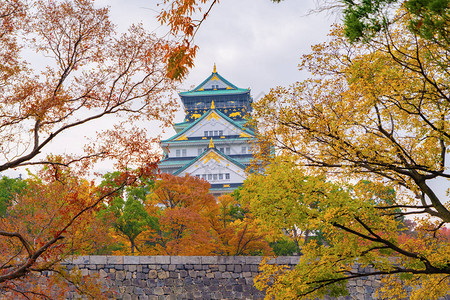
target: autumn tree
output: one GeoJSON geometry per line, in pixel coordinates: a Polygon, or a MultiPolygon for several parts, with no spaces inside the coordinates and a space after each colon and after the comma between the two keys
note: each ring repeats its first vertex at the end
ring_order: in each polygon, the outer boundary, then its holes
{"type": "Polygon", "coordinates": [[[272,255],[273,252],[269,245],[269,238],[270,230],[262,224],[261,219],[255,218],[247,209],[243,208],[239,200],[239,190],[235,190],[232,195],[227,194],[218,197],[217,202],[218,205],[210,216],[210,222],[212,231],[216,241],[216,248],[213,253],[217,255],[272,255]]]}
{"type": "Polygon", "coordinates": [[[1,289],[1,295],[8,298],[62,298],[70,286],[75,287],[81,293],[93,298],[103,298],[102,286],[97,286],[96,282],[88,279],[77,272],[68,272],[60,265],[60,261],[75,253],[93,250],[91,240],[96,239],[105,242],[103,236],[105,232],[101,230],[91,231],[92,221],[95,217],[93,208],[97,206],[98,199],[96,186],[91,182],[84,180],[67,170],[61,170],[57,179],[49,168],[44,169],[26,180],[27,188],[21,193],[16,195],[15,204],[9,207],[5,216],[0,217],[0,223],[1,233],[4,238],[0,239],[1,259],[0,279],[1,289]]]}
{"type": "Polygon", "coordinates": [[[209,193],[210,184],[202,179],[187,175],[180,177],[169,174],[161,174],[155,185],[153,192],[149,195],[147,210],[152,217],[156,217],[158,220],[156,228],[147,232],[150,244],[149,251],[154,254],[165,255],[207,255],[211,253],[214,248],[214,240],[210,230],[210,226],[208,216],[216,206],[216,201],[213,195],[209,193]]]}
{"type": "Polygon", "coordinates": [[[40,186],[29,187],[35,194],[26,194],[28,206],[16,205],[7,211],[8,218],[3,218],[0,227],[0,285],[2,291],[15,291],[17,286],[30,278],[32,273],[60,268],[56,262],[64,258],[62,250],[69,241],[69,231],[83,234],[82,220],[105,199],[116,191],[107,188],[91,193],[95,188],[79,179],[72,179],[68,185],[61,185],[67,172],[83,177],[98,160],[113,159],[118,170],[123,171],[119,187],[132,185],[142,174],[151,174],[156,167],[158,153],[154,149],[156,138],[149,138],[144,129],[134,125],[141,121],[156,121],[164,125],[169,124],[177,107],[171,96],[174,84],[168,77],[167,62],[174,45],[147,32],[142,25],[133,25],[124,33],[116,33],[114,24],[109,20],[108,8],[96,8],[92,0],[39,0],[33,1],[7,0],[0,2],[0,146],[1,152],[0,171],[26,166],[47,165],[54,179],[47,178],[40,186]],[[60,143],[62,135],[67,137],[79,128],[94,135],[91,140],[73,140],[73,145],[85,146],[78,154],[60,153],[47,156],[50,144],[60,143]],[[42,215],[52,216],[35,223],[31,216],[42,215]],[[107,119],[108,129],[101,131],[99,121],[107,119]],[[35,61],[44,62],[44,68],[32,68],[35,61]],[[49,199],[53,201],[47,208],[44,204],[49,199]],[[17,219],[23,222],[12,222],[15,214],[17,219]],[[138,171],[128,171],[131,166],[138,171]]]}
{"type": "Polygon", "coordinates": [[[278,156],[303,168],[306,175],[327,174],[328,180],[344,184],[343,191],[327,192],[320,196],[319,204],[328,203],[313,220],[308,211],[306,226],[321,226],[333,242],[329,248],[310,245],[296,270],[279,278],[278,292],[284,291],[290,295],[303,296],[317,294],[342,292],[338,284],[348,279],[363,275],[349,270],[349,258],[374,266],[376,270],[365,275],[384,275],[385,286],[379,291],[384,295],[406,296],[402,285],[412,287],[410,295],[414,299],[436,298],[448,292],[450,270],[448,241],[439,237],[450,220],[449,198],[440,194],[432,182],[438,180],[441,190],[447,189],[450,176],[446,162],[450,135],[448,118],[450,106],[448,78],[449,54],[448,45],[435,38],[428,38],[410,27],[415,15],[402,7],[389,24],[364,42],[348,42],[339,26],[334,29],[329,42],[314,46],[311,54],[303,56],[299,67],[312,73],[311,78],[287,88],[276,88],[255,105],[255,119],[260,132],[260,141],[272,144],[278,156]],[[375,186],[394,188],[398,196],[391,203],[372,200],[377,197],[372,190],[345,187],[350,183],[362,180],[370,180],[375,186]],[[401,217],[415,218],[417,237],[406,243],[399,240],[398,221],[401,217]],[[359,248],[340,248],[335,246],[342,242],[359,248]],[[285,284],[291,280],[296,283],[289,287],[285,284]],[[314,273],[308,266],[317,266],[314,273]],[[325,265],[334,272],[325,271],[325,265]]]}

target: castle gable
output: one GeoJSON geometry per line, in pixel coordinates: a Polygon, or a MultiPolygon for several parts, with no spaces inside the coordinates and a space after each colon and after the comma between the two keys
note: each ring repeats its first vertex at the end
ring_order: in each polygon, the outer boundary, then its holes
{"type": "Polygon", "coordinates": [[[198,116],[198,119],[189,126],[171,138],[161,142],[164,143],[179,141],[199,140],[203,139],[206,140],[213,136],[216,139],[224,139],[229,137],[238,138],[251,138],[255,137],[255,133],[251,130],[241,125],[228,117],[219,111],[211,108],[209,111],[201,116],[198,116]]]}

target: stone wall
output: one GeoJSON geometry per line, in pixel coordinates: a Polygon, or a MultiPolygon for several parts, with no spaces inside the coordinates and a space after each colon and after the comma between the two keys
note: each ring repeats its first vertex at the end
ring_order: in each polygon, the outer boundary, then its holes
{"type": "MultiPolygon", "coordinates": [[[[115,292],[115,298],[120,299],[152,300],[161,299],[263,299],[264,293],[253,288],[253,279],[258,272],[258,268],[262,258],[253,256],[138,256],[82,256],[67,262],[67,268],[72,269],[76,266],[84,275],[91,274],[97,274],[107,287],[111,287],[115,292]]],[[[369,280],[359,279],[348,283],[350,296],[341,299],[356,299],[360,300],[375,299],[374,293],[379,284],[378,280],[369,280]]],[[[279,257],[270,261],[272,263],[295,266],[299,257],[289,256],[287,257],[279,257]]],[[[71,293],[68,298],[76,298],[76,293],[71,293]]]]}

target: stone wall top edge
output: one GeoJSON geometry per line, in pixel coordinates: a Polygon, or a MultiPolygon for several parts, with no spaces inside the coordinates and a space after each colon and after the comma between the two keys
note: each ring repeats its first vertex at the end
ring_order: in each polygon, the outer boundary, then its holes
{"type": "MultiPolygon", "coordinates": [[[[96,255],[92,256],[78,256],[70,257],[64,260],[63,263],[68,264],[73,264],[77,265],[84,264],[100,264],[119,265],[123,264],[128,265],[151,264],[157,265],[172,264],[201,264],[205,265],[226,264],[236,264],[259,265],[264,257],[260,256],[109,256],[96,255]]],[[[268,264],[295,264],[299,261],[299,256],[281,256],[277,257],[268,257],[268,264]]]]}

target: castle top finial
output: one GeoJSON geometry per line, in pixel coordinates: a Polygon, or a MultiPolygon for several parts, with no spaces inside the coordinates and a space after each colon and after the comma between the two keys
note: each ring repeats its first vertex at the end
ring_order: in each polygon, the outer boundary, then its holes
{"type": "Polygon", "coordinates": [[[213,141],[213,138],[211,137],[209,145],[209,148],[215,148],[213,141]]]}
{"type": "Polygon", "coordinates": [[[211,104],[211,108],[212,110],[216,108],[215,107],[214,100],[212,100],[211,104]]]}
{"type": "Polygon", "coordinates": [[[217,73],[216,70],[216,65],[214,62],[213,73],[217,73]]]}

